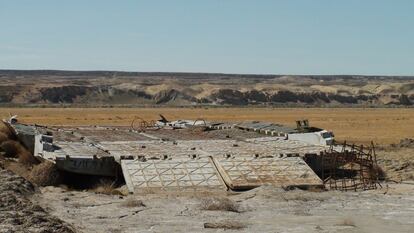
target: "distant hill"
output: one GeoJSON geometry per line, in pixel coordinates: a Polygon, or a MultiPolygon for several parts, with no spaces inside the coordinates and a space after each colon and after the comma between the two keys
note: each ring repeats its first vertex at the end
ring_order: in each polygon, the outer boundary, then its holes
{"type": "Polygon", "coordinates": [[[350,75],[259,75],[237,74],[205,73],[141,72],[95,71],[26,70],[0,70],[0,106],[23,106],[27,105],[36,106],[60,105],[79,106],[151,106],[155,105],[166,106],[222,105],[235,106],[253,105],[268,106],[333,106],[337,107],[350,106],[376,107],[393,106],[414,106],[414,76],[372,76],[350,75]]]}

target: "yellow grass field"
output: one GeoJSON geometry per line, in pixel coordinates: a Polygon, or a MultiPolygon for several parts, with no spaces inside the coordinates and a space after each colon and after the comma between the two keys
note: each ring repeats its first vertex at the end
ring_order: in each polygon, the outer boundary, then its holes
{"type": "Polygon", "coordinates": [[[84,108],[0,108],[0,118],[7,118],[9,114],[18,115],[21,122],[48,125],[111,125],[115,126],[126,125],[130,125],[133,119],[138,116],[146,120],[155,120],[159,118],[158,114],[162,114],[170,120],[181,119],[194,119],[201,118],[206,120],[225,121],[238,121],[255,120],[281,123],[294,126],[297,119],[309,119],[311,125],[331,130],[335,133],[337,140],[345,140],[358,143],[369,143],[372,139],[375,143],[382,144],[398,143],[402,138],[414,138],[414,109],[404,109],[398,108],[394,109],[386,108],[382,109],[376,108],[370,109],[352,108],[84,108]]]}

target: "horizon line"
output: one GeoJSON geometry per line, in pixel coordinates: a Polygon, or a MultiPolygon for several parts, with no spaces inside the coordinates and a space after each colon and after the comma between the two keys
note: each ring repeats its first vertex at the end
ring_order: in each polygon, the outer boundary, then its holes
{"type": "Polygon", "coordinates": [[[177,74],[195,74],[218,75],[232,75],[250,76],[248,75],[255,76],[339,76],[350,77],[354,76],[369,77],[408,77],[412,78],[414,75],[392,75],[370,74],[286,74],[264,73],[238,73],[216,72],[209,72],[187,71],[142,71],[120,70],[107,70],[101,69],[103,70],[93,69],[76,69],[72,70],[68,69],[0,69],[0,72],[83,72],[88,73],[97,72],[120,73],[127,73],[150,74],[172,74],[170,73],[177,74]]]}

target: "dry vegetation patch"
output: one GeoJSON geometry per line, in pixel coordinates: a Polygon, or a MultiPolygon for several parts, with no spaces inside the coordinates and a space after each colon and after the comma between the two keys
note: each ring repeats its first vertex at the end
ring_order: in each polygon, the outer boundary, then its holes
{"type": "Polygon", "coordinates": [[[202,200],[200,205],[202,210],[221,211],[227,211],[239,213],[242,212],[241,208],[239,204],[225,197],[214,197],[210,198],[206,198],[202,200]]]}
{"type": "Polygon", "coordinates": [[[34,165],[39,163],[39,162],[31,153],[26,150],[21,150],[23,151],[19,151],[18,156],[17,154],[19,163],[27,165],[34,165]]]}
{"type": "Polygon", "coordinates": [[[7,135],[3,132],[0,131],[0,143],[1,143],[8,140],[9,139],[8,136],[9,135],[7,135]]]}
{"type": "Polygon", "coordinates": [[[5,152],[5,157],[13,158],[17,158],[18,156],[19,151],[23,151],[24,149],[22,145],[18,142],[10,140],[5,140],[7,141],[3,141],[0,145],[0,149],[4,152],[5,152]]]}
{"type": "Polygon", "coordinates": [[[215,222],[210,222],[204,223],[204,228],[221,229],[226,229],[231,230],[229,229],[237,230],[242,229],[247,227],[246,224],[242,223],[238,221],[230,220],[223,220],[225,221],[215,222]]]}
{"type": "Polygon", "coordinates": [[[120,125],[129,126],[134,118],[138,115],[146,121],[158,119],[158,114],[164,114],[169,120],[184,119],[194,119],[201,118],[208,121],[229,121],[236,122],[250,120],[254,120],[272,122],[295,126],[295,121],[299,118],[309,119],[311,125],[332,130],[340,141],[371,144],[372,139],[375,143],[382,144],[398,143],[401,138],[414,138],[414,109],[410,108],[398,108],[394,109],[390,108],[385,109],[379,108],[366,109],[362,108],[259,108],[250,107],[246,108],[87,108],[6,108],[0,109],[0,117],[9,117],[9,112],[23,117],[18,120],[24,123],[34,123],[48,125],[107,125],[118,126],[120,125]],[[116,118],[113,117],[116,112],[116,118]]]}
{"type": "Polygon", "coordinates": [[[339,224],[336,225],[341,226],[345,226],[356,227],[356,226],[353,220],[348,218],[343,219],[339,224]]]}
{"type": "Polygon", "coordinates": [[[65,232],[69,233],[76,232],[73,227],[50,214],[44,209],[35,203],[30,201],[30,196],[34,194],[35,190],[32,184],[26,180],[10,171],[4,170],[0,168],[0,226],[1,224],[0,232],[65,232]]]}
{"type": "Polygon", "coordinates": [[[19,162],[26,165],[31,165],[36,164],[39,162],[38,161],[26,148],[22,146],[19,142],[11,140],[6,140],[8,141],[3,141],[0,145],[0,150],[4,152],[5,152],[5,157],[12,158],[18,158],[19,162]]]}
{"type": "Polygon", "coordinates": [[[118,191],[117,193],[115,182],[110,180],[105,179],[101,179],[103,180],[100,180],[98,184],[97,184],[93,190],[96,193],[110,195],[118,194],[118,191]]]}
{"type": "Polygon", "coordinates": [[[123,207],[127,207],[131,208],[138,207],[146,207],[146,205],[142,202],[144,201],[140,200],[130,197],[131,198],[127,198],[122,204],[123,207]]]}
{"type": "Polygon", "coordinates": [[[298,190],[293,190],[291,191],[285,191],[287,192],[281,194],[281,198],[282,197],[284,201],[298,201],[302,202],[317,201],[321,202],[326,200],[329,199],[329,196],[320,192],[313,192],[298,190]]]}
{"type": "Polygon", "coordinates": [[[28,180],[40,186],[46,186],[57,185],[61,183],[62,179],[62,177],[55,164],[51,162],[47,161],[46,161],[34,166],[30,172],[28,176],[28,180]]]}
{"type": "Polygon", "coordinates": [[[12,133],[8,127],[2,122],[0,122],[0,133],[1,133],[5,134],[8,138],[12,136],[12,133]]]}

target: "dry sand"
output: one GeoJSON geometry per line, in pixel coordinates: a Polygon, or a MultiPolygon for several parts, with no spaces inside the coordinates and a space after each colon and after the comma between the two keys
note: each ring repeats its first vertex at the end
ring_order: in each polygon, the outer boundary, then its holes
{"type": "Polygon", "coordinates": [[[206,210],[203,206],[205,199],[211,197],[197,193],[159,193],[135,195],[127,197],[96,194],[85,192],[65,191],[60,188],[50,187],[42,188],[42,194],[37,200],[44,207],[50,209],[51,213],[72,224],[79,230],[86,232],[222,232],[376,232],[411,232],[414,227],[414,185],[408,185],[398,184],[376,190],[360,192],[337,192],[333,191],[320,193],[296,190],[286,192],[277,188],[266,186],[235,195],[231,194],[220,194],[210,195],[220,199],[228,198],[240,211],[225,210],[206,210]],[[222,227],[218,229],[205,228],[206,224],[210,226],[222,227]],[[139,200],[137,205],[133,205],[131,199],[139,200]],[[223,228],[236,228],[226,230],[223,228]]]}
{"type": "MultiPolygon", "coordinates": [[[[193,192],[181,193],[143,193],[127,196],[97,194],[89,191],[75,191],[60,187],[42,187],[39,192],[21,178],[5,171],[0,172],[1,209],[0,232],[52,232],[56,231],[71,232],[74,228],[79,232],[412,232],[414,225],[414,167],[413,159],[414,147],[388,147],[378,148],[379,163],[387,172],[391,181],[382,185],[382,189],[358,192],[314,192],[295,190],[287,192],[275,187],[265,186],[239,194],[222,192],[216,193],[193,192]],[[213,197],[223,201],[211,210],[205,206],[213,197]]],[[[279,109],[251,108],[183,109],[171,108],[115,109],[0,109],[0,117],[7,117],[9,112],[19,115],[22,122],[55,125],[80,125],[84,124],[105,125],[128,125],[136,115],[148,119],[156,119],[159,112],[172,119],[185,118],[194,119],[202,117],[208,120],[239,121],[244,120],[260,120],[292,124],[296,119],[308,118],[313,125],[334,130],[338,138],[366,142],[372,139],[382,144],[397,143],[402,137],[414,138],[414,109],[279,109]]]]}

